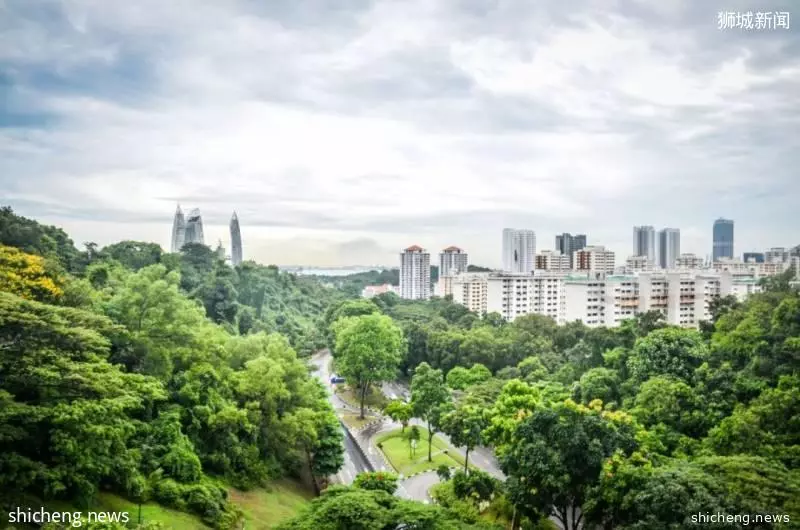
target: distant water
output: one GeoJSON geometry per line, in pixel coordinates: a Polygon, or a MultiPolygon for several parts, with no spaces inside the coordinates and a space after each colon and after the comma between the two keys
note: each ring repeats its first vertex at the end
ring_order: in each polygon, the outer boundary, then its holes
{"type": "Polygon", "coordinates": [[[300,275],[340,276],[345,276],[375,270],[382,270],[387,267],[377,267],[341,268],[332,269],[328,268],[319,268],[307,267],[303,268],[295,267],[281,267],[282,270],[300,275]]]}

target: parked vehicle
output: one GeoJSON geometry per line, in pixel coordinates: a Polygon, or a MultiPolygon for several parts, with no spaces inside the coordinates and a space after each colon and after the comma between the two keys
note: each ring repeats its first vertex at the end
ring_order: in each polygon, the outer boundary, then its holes
{"type": "Polygon", "coordinates": [[[345,382],[345,378],[340,376],[335,375],[331,377],[330,382],[333,384],[343,383],[345,382]]]}

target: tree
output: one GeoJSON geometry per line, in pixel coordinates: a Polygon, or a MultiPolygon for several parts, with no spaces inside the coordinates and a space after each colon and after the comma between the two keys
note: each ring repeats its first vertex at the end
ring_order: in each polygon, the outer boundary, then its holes
{"type": "Polygon", "coordinates": [[[541,404],[542,398],[539,390],[519,380],[512,380],[505,384],[489,413],[490,424],[485,433],[487,440],[494,446],[499,455],[510,446],[519,423],[533,413],[541,404]]]}
{"type": "Polygon", "coordinates": [[[101,253],[106,256],[118,261],[125,267],[135,271],[148,266],[160,263],[163,251],[160,245],[153,243],[134,241],[123,241],[106,246],[102,249],[101,253]]]}
{"type": "Polygon", "coordinates": [[[670,375],[691,383],[694,371],[708,357],[708,350],[698,331],[675,328],[664,328],[653,331],[646,336],[637,340],[632,353],[628,361],[628,367],[633,378],[640,382],[657,375],[670,375]]]}
{"type": "Polygon", "coordinates": [[[412,459],[415,454],[417,442],[420,440],[421,436],[419,426],[413,425],[407,434],[407,438],[409,442],[409,452],[412,459]]]}
{"type": "Polygon", "coordinates": [[[443,414],[451,402],[452,398],[444,382],[442,371],[438,369],[433,369],[426,363],[421,363],[416,369],[411,382],[411,402],[416,416],[427,423],[428,435],[428,462],[432,461],[431,447],[433,438],[443,414]]]}
{"type": "Polygon", "coordinates": [[[403,433],[409,421],[413,416],[413,408],[410,404],[400,400],[393,400],[388,403],[384,409],[384,414],[390,417],[393,421],[401,423],[403,433]]]}
{"type": "Polygon", "coordinates": [[[398,484],[398,478],[397,474],[381,471],[369,472],[359,473],[353,482],[353,486],[366,490],[383,491],[391,495],[397,490],[398,484]]]}
{"type": "Polygon", "coordinates": [[[582,375],[573,392],[577,400],[583,404],[587,404],[596,399],[600,399],[604,403],[616,403],[619,399],[619,380],[616,372],[610,369],[597,367],[590,369],[582,375]]]}
{"type": "Polygon", "coordinates": [[[27,299],[48,302],[56,302],[64,295],[63,280],[55,273],[47,270],[46,262],[42,257],[25,253],[13,247],[0,245],[0,290],[12,293],[27,299]]]}
{"type": "Polygon", "coordinates": [[[461,366],[456,366],[447,373],[446,382],[449,387],[456,390],[464,390],[471,384],[472,378],[469,370],[461,366]]]}
{"type": "Polygon", "coordinates": [[[17,248],[26,253],[39,255],[45,258],[55,260],[64,269],[68,271],[74,271],[79,262],[79,253],[73,242],[62,229],[52,226],[45,226],[31,219],[16,215],[10,207],[0,207],[0,245],[5,245],[17,248]]]}
{"type": "Polygon", "coordinates": [[[336,360],[339,372],[358,393],[360,404],[360,418],[364,418],[365,407],[364,403],[368,389],[372,384],[391,380],[396,376],[398,366],[402,358],[403,340],[401,330],[386,315],[373,314],[355,317],[346,317],[337,321],[334,325],[336,340],[336,360]]]}
{"type": "Polygon", "coordinates": [[[344,463],[344,457],[343,434],[339,420],[333,412],[325,413],[320,419],[317,429],[317,435],[313,445],[311,469],[314,475],[320,477],[327,477],[336,474],[342,467],[344,463]]]}
{"type": "Polygon", "coordinates": [[[488,427],[488,419],[484,410],[474,406],[466,405],[462,405],[446,415],[442,419],[442,431],[449,436],[452,443],[459,447],[465,447],[465,455],[464,472],[468,472],[469,457],[470,451],[483,444],[483,430],[488,427]]]}
{"type": "Polygon", "coordinates": [[[508,448],[501,455],[501,467],[508,477],[506,484],[509,498],[520,511],[533,520],[554,513],[565,529],[576,530],[582,527],[582,508],[587,499],[591,487],[597,484],[604,461],[618,451],[627,455],[636,448],[635,433],[629,419],[621,413],[606,413],[567,401],[544,408],[538,408],[518,425],[508,448]]]}

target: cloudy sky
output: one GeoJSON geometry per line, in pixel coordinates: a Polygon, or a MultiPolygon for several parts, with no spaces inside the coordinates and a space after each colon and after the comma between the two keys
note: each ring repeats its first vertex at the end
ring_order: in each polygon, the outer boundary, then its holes
{"type": "Polygon", "coordinates": [[[712,220],[723,215],[736,221],[736,252],[800,244],[800,5],[794,0],[556,0],[0,0],[0,204],[10,204],[18,213],[65,227],[78,244],[132,239],[156,241],[168,248],[174,205],[202,208],[207,242],[228,241],[227,222],[234,208],[241,219],[246,258],[268,263],[322,265],[396,263],[399,249],[417,243],[435,252],[451,243],[467,249],[474,263],[499,266],[502,227],[534,228],[540,249],[552,248],[556,232],[587,232],[590,243],[610,246],[621,260],[631,253],[633,224],[680,227],[683,251],[710,254],[712,220]],[[790,30],[719,30],[716,16],[719,11],[790,11],[790,30]]]}

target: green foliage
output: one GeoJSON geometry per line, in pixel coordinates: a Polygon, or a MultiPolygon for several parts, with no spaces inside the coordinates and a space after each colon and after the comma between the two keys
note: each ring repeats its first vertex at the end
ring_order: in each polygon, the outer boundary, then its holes
{"type": "Polygon", "coordinates": [[[132,241],[123,241],[104,247],[101,252],[104,256],[117,261],[126,268],[135,271],[148,266],[160,263],[163,255],[163,251],[159,245],[155,243],[132,241]]]}
{"type": "Polygon", "coordinates": [[[457,446],[465,448],[465,456],[464,471],[468,470],[469,454],[474,448],[482,445],[484,440],[483,432],[488,426],[489,420],[485,410],[471,405],[461,405],[453,411],[446,414],[441,420],[441,427],[442,431],[449,436],[452,443],[457,446]]]}
{"type": "Polygon", "coordinates": [[[398,475],[382,471],[376,472],[371,472],[359,473],[356,477],[353,483],[355,487],[367,490],[371,490],[384,491],[389,494],[394,494],[398,486],[398,475]]]}
{"type": "Polygon", "coordinates": [[[441,370],[431,368],[427,363],[422,363],[416,369],[411,382],[411,402],[415,416],[426,422],[428,429],[428,461],[432,461],[431,452],[432,439],[437,430],[441,429],[441,420],[450,408],[452,398],[444,383],[444,378],[441,370]]]}
{"type": "Polygon", "coordinates": [[[393,400],[385,407],[383,412],[394,421],[401,423],[404,431],[413,415],[413,408],[410,403],[407,403],[401,400],[393,400]]]}
{"type": "Polygon", "coordinates": [[[333,285],[350,298],[359,298],[364,288],[369,285],[382,285],[387,284],[399,286],[399,269],[375,270],[346,275],[347,276],[330,276],[318,275],[314,277],[323,283],[333,285]]]}
{"type": "Polygon", "coordinates": [[[44,226],[33,220],[15,215],[11,207],[1,207],[0,212],[0,245],[4,245],[17,248],[28,254],[34,254],[57,261],[65,271],[75,271],[80,265],[80,255],[73,242],[62,229],[52,226],[44,226]]]}
{"type": "Polygon", "coordinates": [[[49,271],[44,259],[39,256],[28,254],[8,246],[0,245],[0,290],[15,294],[24,298],[46,302],[58,302],[64,294],[63,287],[63,279],[53,271],[49,271]]]}
{"type": "Polygon", "coordinates": [[[619,400],[619,388],[620,382],[616,371],[607,368],[597,367],[589,370],[582,375],[573,392],[575,398],[582,403],[587,404],[596,399],[601,400],[604,404],[617,403],[619,400]]]}
{"type": "Polygon", "coordinates": [[[696,331],[676,328],[664,328],[653,331],[642,338],[638,339],[627,364],[631,375],[636,381],[643,381],[657,375],[669,375],[688,382],[692,382],[693,372],[708,357],[708,348],[702,340],[702,336],[696,331]]]}
{"type": "Polygon", "coordinates": [[[364,418],[365,399],[367,391],[372,384],[395,379],[401,358],[404,345],[401,330],[387,316],[376,314],[344,317],[337,320],[333,325],[336,342],[336,360],[339,373],[347,379],[350,385],[359,392],[361,418],[364,418]]]}

